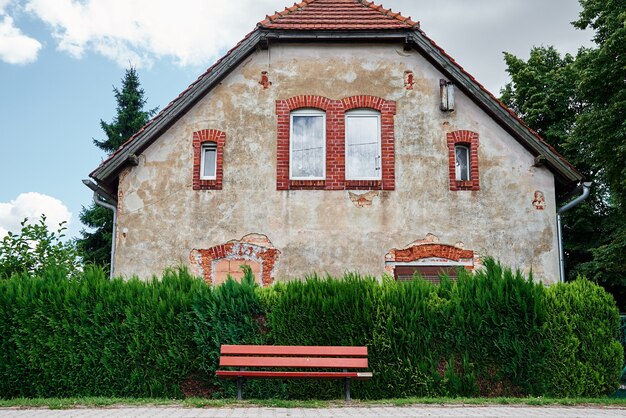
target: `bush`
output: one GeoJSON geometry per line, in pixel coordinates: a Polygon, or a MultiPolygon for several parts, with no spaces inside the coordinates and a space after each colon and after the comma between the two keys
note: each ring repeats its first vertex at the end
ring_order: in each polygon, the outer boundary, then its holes
{"type": "MultiPolygon", "coordinates": [[[[265,330],[263,326],[265,317],[258,294],[259,289],[249,266],[242,266],[245,274],[240,284],[230,278],[221,285],[213,288],[205,286],[205,291],[198,294],[193,303],[193,310],[194,340],[197,345],[199,354],[198,369],[203,373],[198,378],[205,393],[217,396],[235,396],[235,385],[231,382],[216,378],[214,373],[218,367],[220,354],[220,348],[222,344],[263,344],[265,330]]],[[[279,384],[268,382],[252,381],[246,384],[246,396],[267,397],[284,397],[279,384]]]]}
{"type": "Polygon", "coordinates": [[[15,275],[23,274],[40,275],[50,269],[57,271],[62,270],[66,276],[74,277],[79,274],[82,266],[74,241],[63,242],[65,228],[65,222],[60,223],[57,232],[49,231],[46,221],[46,216],[42,215],[37,223],[29,223],[27,218],[21,222],[21,230],[19,234],[9,232],[0,242],[0,279],[5,279],[15,275]]]}
{"type": "Polygon", "coordinates": [[[132,396],[143,397],[179,397],[181,393],[179,385],[196,366],[197,354],[193,338],[194,330],[189,318],[192,297],[204,287],[204,283],[192,277],[184,270],[166,272],[161,279],[144,282],[135,279],[127,281],[120,279],[108,280],[101,269],[89,268],[78,278],[70,281],[62,274],[54,274],[53,270],[39,277],[29,277],[24,275],[0,282],[0,397],[132,396]]]}
{"type": "Polygon", "coordinates": [[[543,327],[543,334],[547,345],[544,376],[547,395],[562,397],[595,396],[611,394],[617,390],[623,359],[623,348],[617,339],[617,333],[619,326],[619,313],[614,299],[602,287],[580,278],[572,283],[554,285],[546,290],[547,320],[543,327]]]}
{"type": "MultiPolygon", "coordinates": [[[[346,274],[342,280],[316,277],[260,288],[247,267],[241,284],[231,280],[212,288],[183,270],[166,272],[160,280],[108,280],[101,269],[90,268],[70,281],[62,268],[36,277],[21,275],[0,282],[0,397],[104,396],[169,397],[191,396],[234,397],[237,384],[215,378],[221,344],[334,345],[367,345],[373,379],[354,382],[353,393],[356,398],[392,398],[412,396],[598,396],[615,391],[623,359],[622,347],[617,340],[618,318],[614,300],[601,288],[585,280],[546,287],[487,258],[485,268],[473,273],[461,272],[456,283],[444,277],[438,286],[423,280],[405,282],[346,274]]],[[[343,383],[333,381],[247,380],[244,391],[247,398],[300,398],[341,399],[343,383]]]]}
{"type": "MultiPolygon", "coordinates": [[[[381,284],[373,278],[349,274],[341,280],[311,278],[305,282],[290,282],[284,285],[269,314],[272,341],[276,344],[296,345],[368,345],[370,366],[375,377],[367,382],[358,382],[354,388],[355,397],[372,398],[419,396],[495,396],[537,393],[543,348],[540,332],[543,321],[543,286],[526,279],[520,274],[503,268],[493,260],[486,260],[485,269],[475,274],[462,274],[457,284],[446,279],[439,287],[422,280],[407,282],[385,281],[381,284]]],[[[341,386],[334,382],[300,382],[288,385],[290,396],[337,398],[341,396],[341,386]]]]}

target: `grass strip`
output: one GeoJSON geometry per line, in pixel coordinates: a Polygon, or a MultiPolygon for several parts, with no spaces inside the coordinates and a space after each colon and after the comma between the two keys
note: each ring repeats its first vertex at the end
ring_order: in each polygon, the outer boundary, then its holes
{"type": "Polygon", "coordinates": [[[389,406],[404,407],[416,405],[430,405],[453,406],[469,405],[478,406],[505,405],[536,406],[605,406],[626,407],[626,398],[551,398],[537,397],[517,398],[507,397],[485,398],[447,398],[443,397],[429,398],[411,398],[376,400],[355,400],[348,402],[337,400],[330,401],[312,400],[283,400],[279,399],[238,401],[234,399],[212,399],[196,398],[178,399],[85,397],[83,398],[21,398],[0,400],[0,408],[17,408],[21,409],[40,408],[58,409],[91,408],[146,407],[152,406],[159,407],[212,408],[253,407],[298,408],[370,407],[375,406],[389,406]]]}

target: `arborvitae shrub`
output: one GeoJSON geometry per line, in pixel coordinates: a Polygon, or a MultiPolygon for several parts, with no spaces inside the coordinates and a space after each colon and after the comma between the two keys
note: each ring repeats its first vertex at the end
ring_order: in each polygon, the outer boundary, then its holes
{"type": "MultiPolygon", "coordinates": [[[[386,280],[381,283],[372,278],[349,274],[341,280],[312,278],[304,282],[290,282],[283,285],[269,315],[272,340],[275,344],[314,345],[368,345],[370,368],[375,378],[354,384],[354,396],[364,398],[419,396],[492,396],[529,394],[538,392],[538,379],[543,351],[540,332],[544,317],[542,285],[533,283],[522,275],[503,268],[493,260],[487,258],[484,269],[475,274],[461,273],[458,283],[444,279],[439,287],[423,280],[404,282],[386,280]]],[[[290,396],[340,398],[342,386],[336,382],[300,382],[288,385],[290,396]]]]}
{"type": "MultiPolygon", "coordinates": [[[[219,366],[220,348],[222,344],[264,344],[264,333],[265,314],[261,306],[259,295],[259,287],[249,267],[243,265],[244,275],[240,283],[229,279],[221,285],[212,288],[208,287],[206,292],[198,293],[193,303],[193,312],[194,340],[198,348],[199,355],[198,366],[203,375],[201,380],[205,387],[207,392],[216,397],[236,396],[236,384],[231,381],[215,378],[215,372],[219,366]]],[[[246,397],[285,397],[281,381],[248,381],[245,386],[246,397]]]]}
{"type": "MultiPolygon", "coordinates": [[[[438,286],[423,280],[398,282],[386,276],[381,280],[350,273],[340,280],[316,277],[260,288],[248,267],[241,284],[231,280],[214,288],[182,271],[167,271],[161,279],[148,281],[107,279],[101,270],[89,269],[75,280],[69,280],[59,271],[51,271],[41,277],[17,277],[0,281],[0,397],[104,396],[173,397],[188,395],[235,397],[236,382],[215,378],[221,344],[367,345],[372,380],[353,382],[354,398],[385,398],[415,396],[490,396],[513,395],[596,396],[615,390],[622,363],[622,350],[617,337],[617,312],[613,299],[599,287],[583,280],[547,288],[486,258],[485,268],[473,273],[461,271],[456,283],[444,277],[438,286]]],[[[245,398],[342,398],[343,383],[339,381],[282,380],[248,380],[244,385],[245,398]]]]}
{"type": "Polygon", "coordinates": [[[18,277],[0,282],[0,334],[2,338],[0,357],[0,397],[134,396],[141,397],[181,397],[179,385],[194,368],[197,356],[193,336],[193,329],[189,318],[192,295],[206,285],[201,281],[191,277],[185,270],[165,272],[162,279],[148,281],[113,279],[105,278],[102,270],[89,268],[77,280],[68,280],[52,272],[40,277],[18,277]]]}
{"type": "Polygon", "coordinates": [[[545,366],[542,376],[545,382],[545,395],[561,397],[596,396],[614,393],[618,386],[618,381],[623,359],[623,348],[616,338],[619,325],[619,313],[614,299],[601,287],[581,278],[571,283],[554,285],[546,290],[547,320],[543,327],[542,334],[547,344],[546,351],[545,366]]]}

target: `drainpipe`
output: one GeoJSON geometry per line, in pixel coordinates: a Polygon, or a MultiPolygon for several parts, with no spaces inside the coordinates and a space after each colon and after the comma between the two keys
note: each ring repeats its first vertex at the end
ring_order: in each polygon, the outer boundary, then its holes
{"type": "Polygon", "coordinates": [[[557,210],[557,230],[558,238],[559,260],[559,264],[560,282],[564,284],[565,280],[564,253],[562,235],[562,227],[561,214],[576,206],[586,199],[589,196],[592,183],[590,182],[582,183],[582,194],[575,199],[568,203],[563,206],[557,210]]]}
{"type": "Polygon", "coordinates": [[[116,247],[117,216],[117,206],[104,200],[103,197],[114,202],[113,197],[98,185],[89,180],[83,180],[83,183],[88,187],[93,190],[93,202],[97,205],[113,211],[113,218],[112,239],[110,263],[110,278],[113,278],[114,268],[114,258],[116,247]]]}

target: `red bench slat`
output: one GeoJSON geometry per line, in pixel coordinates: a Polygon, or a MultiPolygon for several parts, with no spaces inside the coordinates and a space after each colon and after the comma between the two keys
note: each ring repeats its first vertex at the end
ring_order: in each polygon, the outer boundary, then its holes
{"type": "Polygon", "coordinates": [[[368,358],[335,358],[313,357],[264,357],[242,356],[220,356],[220,367],[281,367],[304,368],[368,368],[368,358]]]}
{"type": "Polygon", "coordinates": [[[286,356],[290,355],[301,356],[327,356],[331,357],[348,356],[368,356],[367,347],[328,346],[273,346],[251,345],[221,345],[221,355],[251,355],[255,356],[262,355],[279,355],[286,356]]]}
{"type": "Polygon", "coordinates": [[[284,372],[262,371],[228,371],[218,370],[216,373],[217,376],[225,378],[250,377],[277,378],[302,378],[325,379],[331,379],[350,378],[358,380],[372,378],[372,372],[284,372]]]}

